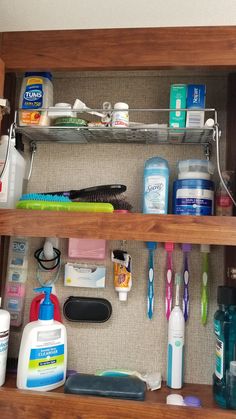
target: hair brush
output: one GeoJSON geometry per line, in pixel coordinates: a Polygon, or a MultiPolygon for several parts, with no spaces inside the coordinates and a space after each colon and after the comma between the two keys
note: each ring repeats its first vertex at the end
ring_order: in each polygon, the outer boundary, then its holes
{"type": "Polygon", "coordinates": [[[102,202],[109,197],[115,197],[120,194],[126,191],[126,186],[121,184],[111,184],[107,185],[103,185],[95,186],[78,190],[61,191],[55,192],[47,192],[42,194],[45,195],[54,195],[65,196],[69,198],[70,200],[74,200],[78,199],[79,200],[84,198],[89,201],[96,202],[102,202]]]}

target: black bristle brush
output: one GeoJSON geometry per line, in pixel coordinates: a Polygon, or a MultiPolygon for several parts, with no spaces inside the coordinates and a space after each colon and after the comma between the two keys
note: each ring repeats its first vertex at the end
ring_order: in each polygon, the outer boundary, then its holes
{"type": "Polygon", "coordinates": [[[114,206],[114,210],[123,210],[130,211],[132,208],[131,203],[127,202],[125,197],[120,195],[125,192],[127,188],[126,185],[120,184],[111,184],[107,185],[103,185],[95,186],[78,190],[63,191],[55,192],[47,192],[42,195],[56,195],[68,197],[70,200],[75,201],[98,202],[106,203],[110,203],[114,206]]]}

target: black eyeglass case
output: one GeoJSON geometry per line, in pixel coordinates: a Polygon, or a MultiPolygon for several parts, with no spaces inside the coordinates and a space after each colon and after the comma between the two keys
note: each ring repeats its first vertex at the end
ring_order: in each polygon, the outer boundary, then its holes
{"type": "Polygon", "coordinates": [[[65,384],[64,389],[64,393],[69,393],[81,395],[87,395],[104,397],[119,398],[123,399],[143,401],[145,398],[145,391],[146,387],[145,383],[136,377],[130,376],[114,377],[116,376],[99,376],[86,374],[82,374],[76,373],[68,378],[65,384]]]}
{"type": "Polygon", "coordinates": [[[70,321],[77,322],[88,322],[97,323],[106,322],[110,317],[112,313],[112,308],[111,303],[107,300],[102,298],[82,297],[70,296],[65,302],[63,306],[63,312],[66,319],[70,321]]]}

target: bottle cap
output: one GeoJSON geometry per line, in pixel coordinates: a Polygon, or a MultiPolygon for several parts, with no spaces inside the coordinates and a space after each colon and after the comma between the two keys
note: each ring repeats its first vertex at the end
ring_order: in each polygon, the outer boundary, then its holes
{"type": "Polygon", "coordinates": [[[127,301],[127,292],[119,292],[119,300],[122,301],[127,301]]]}
{"type": "Polygon", "coordinates": [[[187,396],[185,397],[184,398],[184,403],[186,406],[193,407],[201,407],[201,403],[200,399],[194,396],[187,396]]]}
{"type": "Polygon", "coordinates": [[[217,295],[217,303],[220,305],[227,305],[225,306],[232,305],[236,305],[236,289],[235,287],[225,286],[218,286],[217,295]]]}
{"type": "Polygon", "coordinates": [[[236,361],[231,361],[230,364],[230,373],[235,376],[236,376],[236,361]]]}
{"type": "Polygon", "coordinates": [[[123,109],[125,110],[129,108],[129,105],[127,103],[121,102],[119,102],[114,105],[114,109],[119,109],[123,110],[123,109]]]}
{"type": "Polygon", "coordinates": [[[48,80],[52,80],[52,74],[49,72],[26,72],[25,75],[25,77],[33,76],[44,77],[50,79],[48,80]]]}
{"type": "Polygon", "coordinates": [[[166,399],[166,403],[169,405],[177,405],[184,406],[184,400],[182,396],[178,394],[172,394],[168,395],[166,399]]]}

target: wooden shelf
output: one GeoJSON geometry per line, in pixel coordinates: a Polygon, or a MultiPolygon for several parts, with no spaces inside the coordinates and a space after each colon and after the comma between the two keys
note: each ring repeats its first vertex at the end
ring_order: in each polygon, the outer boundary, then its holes
{"type": "Polygon", "coordinates": [[[122,214],[114,213],[110,214],[106,213],[82,213],[74,212],[18,210],[0,209],[0,227],[1,235],[12,236],[51,237],[71,238],[69,237],[92,238],[114,240],[126,240],[149,241],[163,242],[170,241],[177,243],[207,244],[228,245],[236,245],[236,217],[196,216],[162,215],[150,215],[135,213],[122,214]]]}
{"type": "Polygon", "coordinates": [[[159,390],[152,392],[148,391],[144,402],[131,401],[116,399],[87,396],[68,395],[63,393],[63,387],[51,392],[40,392],[19,390],[15,388],[15,375],[8,375],[5,385],[0,388],[0,409],[1,417],[9,419],[14,418],[20,419],[25,418],[33,419],[51,417],[50,414],[59,419],[67,417],[85,419],[91,418],[102,419],[120,419],[125,418],[154,419],[152,418],[188,419],[192,416],[194,418],[205,419],[228,418],[236,417],[234,412],[220,409],[215,405],[212,395],[212,387],[208,385],[202,385],[186,384],[182,390],[170,390],[164,386],[159,390]],[[184,396],[189,395],[200,397],[202,408],[195,408],[172,406],[166,405],[166,396],[172,393],[178,393],[184,396]]]}

